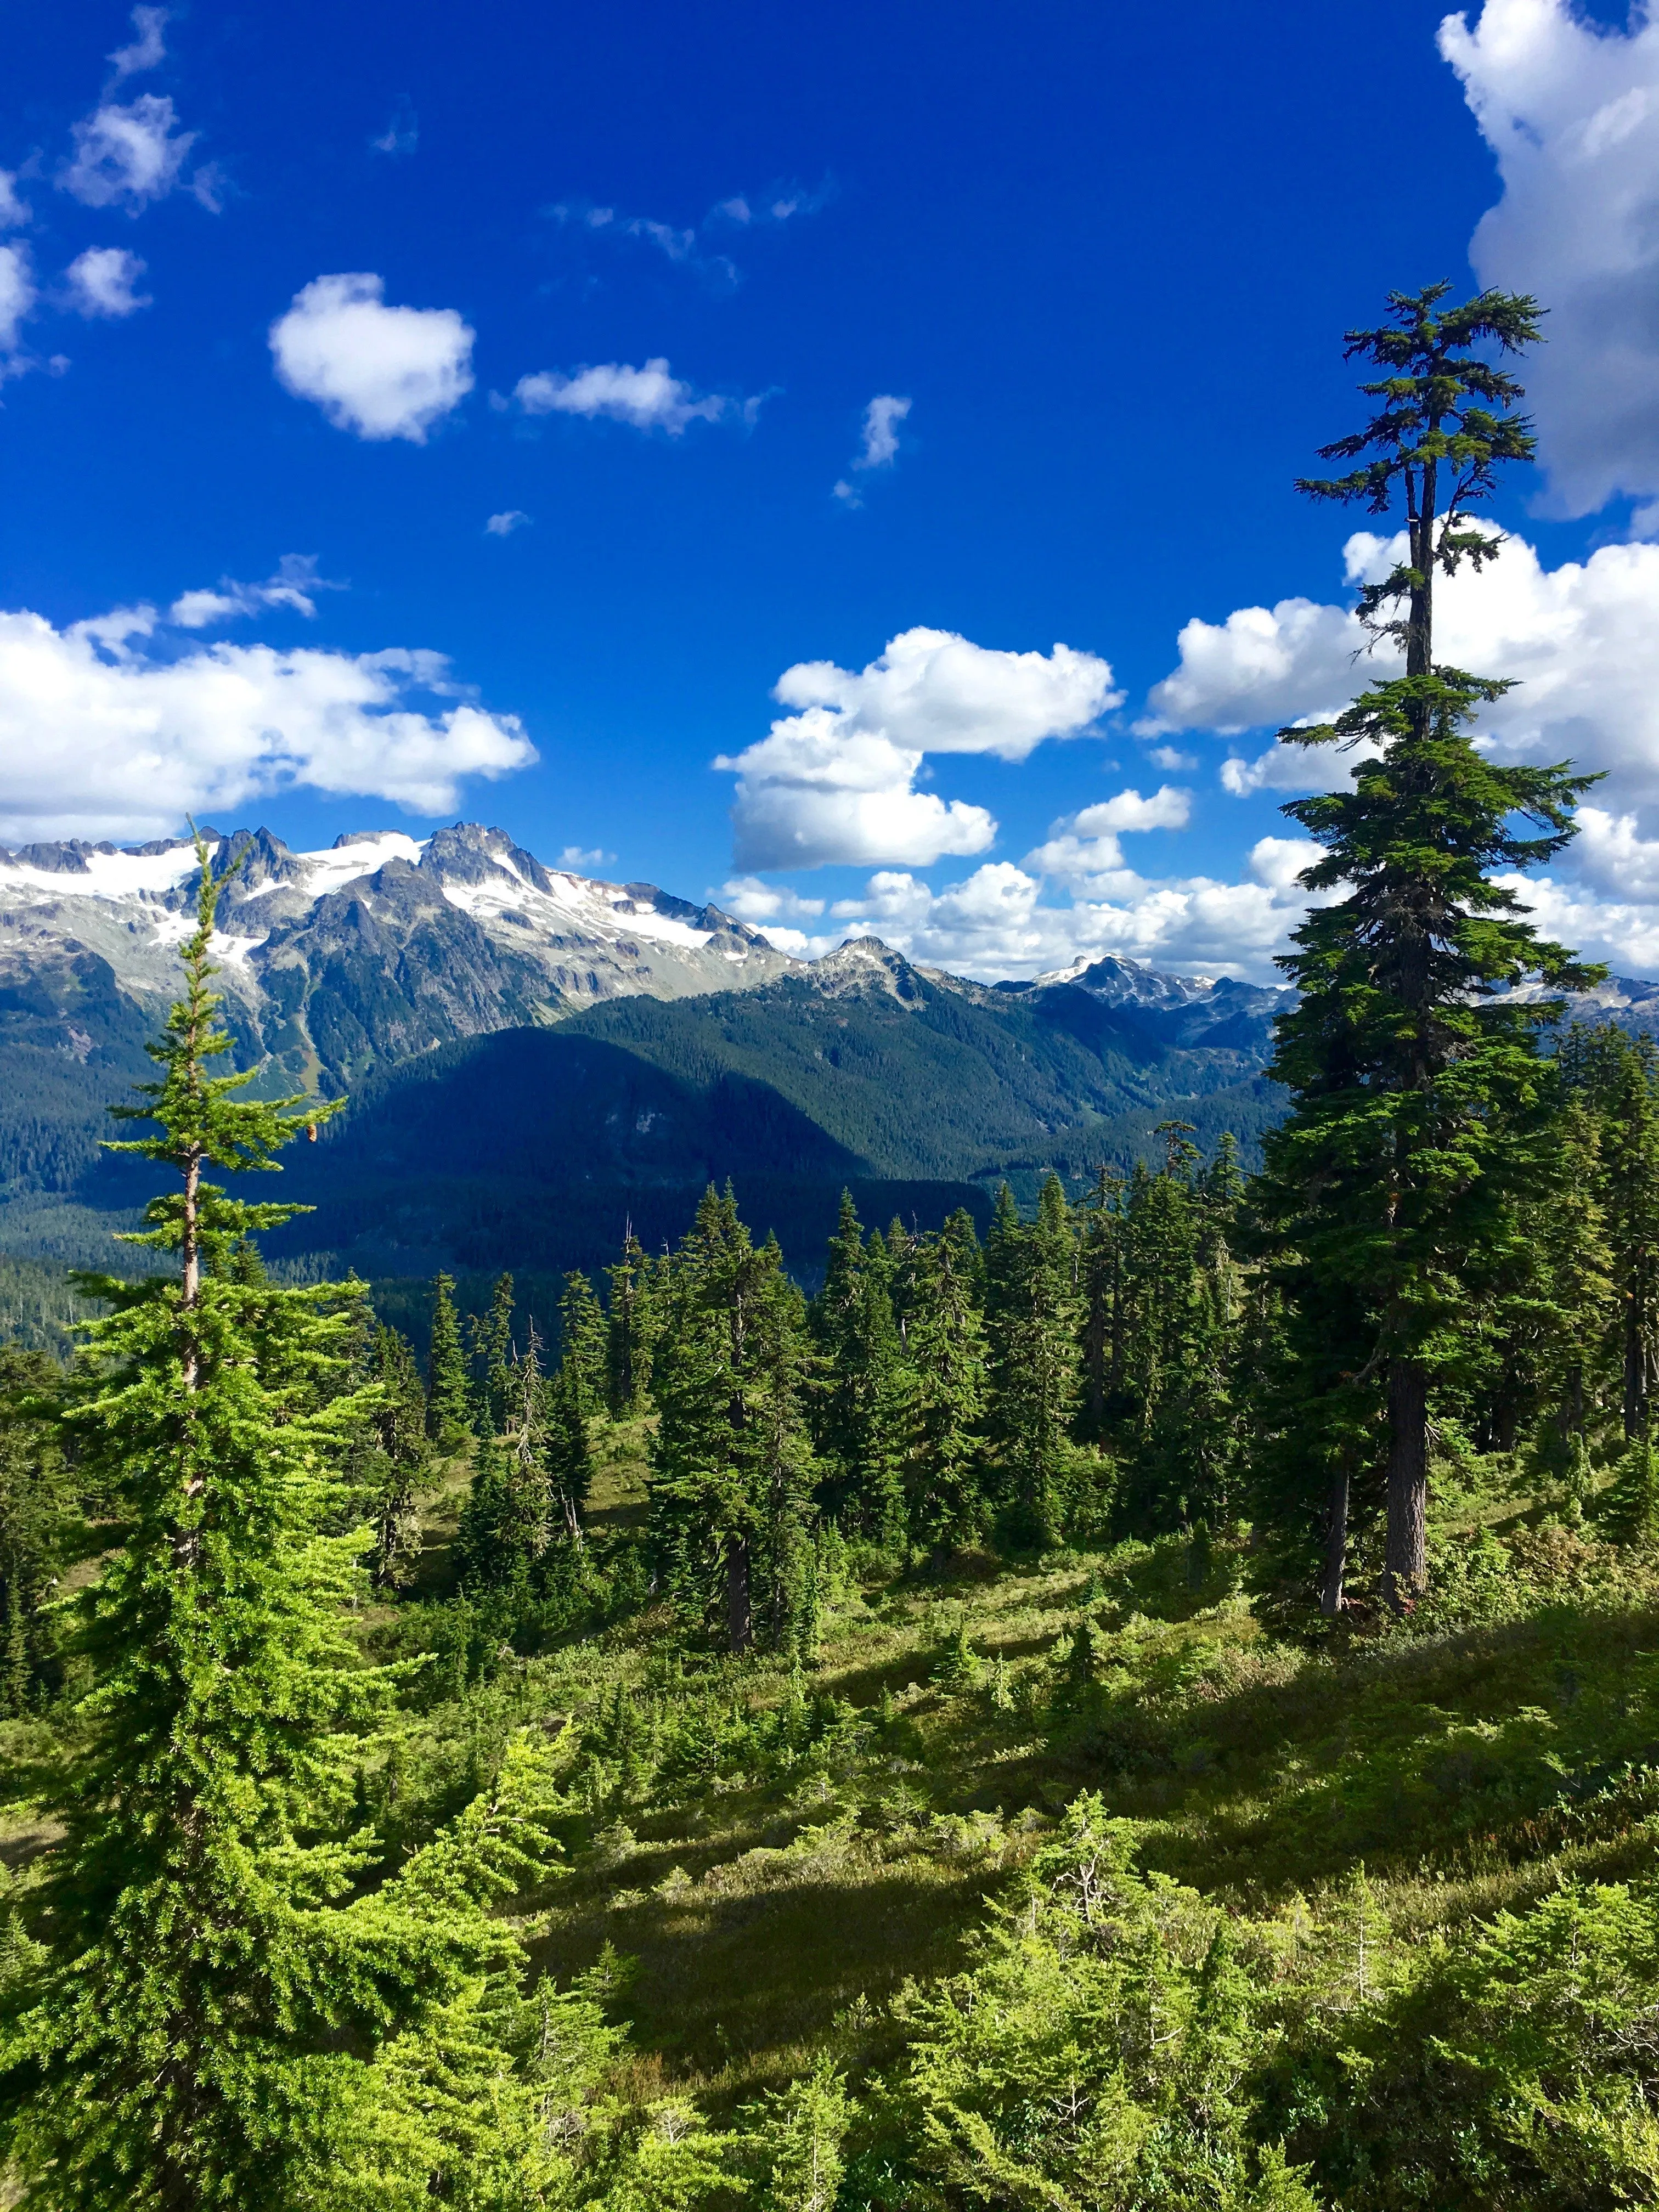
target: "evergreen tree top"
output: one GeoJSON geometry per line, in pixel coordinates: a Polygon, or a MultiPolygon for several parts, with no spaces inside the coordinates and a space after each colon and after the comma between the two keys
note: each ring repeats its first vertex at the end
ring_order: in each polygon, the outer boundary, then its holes
{"type": "MultiPolygon", "coordinates": [[[[296,1136],[342,1110],[344,1101],[321,1102],[297,1094],[272,1101],[236,1097],[253,1079],[252,1071],[212,1076],[206,1066],[229,1049],[232,1039],[216,1020],[223,996],[211,989],[211,944],[219,899],[250,848],[246,844],[216,873],[209,846],[198,832],[194,841],[200,867],[196,928],[181,950],[186,988],[169,1012],[161,1037],[148,1042],[145,1049],[163,1072],[160,1080],[134,1086],[143,1104],[118,1104],[110,1109],[117,1120],[158,1124],[155,1135],[106,1141],[107,1149],[136,1155],[177,1171],[184,1188],[149,1201],[143,1231],[123,1233],[120,1240],[186,1253],[186,1296],[191,1293],[197,1256],[222,1261],[250,1233],[276,1226],[311,1209],[299,1205],[229,1201],[220,1188],[199,1182],[204,1165],[228,1171],[281,1171],[276,1154],[296,1136]]],[[[96,1295],[109,1295],[86,1278],[96,1295]]]]}
{"type": "Polygon", "coordinates": [[[1524,387],[1487,354],[1514,355],[1541,338],[1540,306],[1532,296],[1487,290],[1460,306],[1442,307],[1451,286],[1441,282],[1416,293],[1390,292],[1387,323],[1345,333],[1345,359],[1369,361],[1384,372],[1358,387],[1382,406],[1362,428],[1320,448],[1321,459],[1358,464],[1340,477],[1297,479],[1297,489],[1319,500],[1364,504],[1372,514],[1384,515],[1401,495],[1411,541],[1407,562],[1361,592],[1358,613],[1374,635],[1409,645],[1410,621],[1382,619],[1383,611],[1425,587],[1432,568],[1453,574],[1465,558],[1477,569],[1503,544],[1502,537],[1473,526],[1467,509],[1492,494],[1501,464],[1531,459],[1536,442],[1530,419],[1517,410],[1524,387]]]}

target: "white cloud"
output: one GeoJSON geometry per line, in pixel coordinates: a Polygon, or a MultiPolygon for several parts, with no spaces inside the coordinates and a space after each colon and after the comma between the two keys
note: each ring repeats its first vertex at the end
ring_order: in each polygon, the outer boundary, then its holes
{"type": "MultiPolygon", "coordinates": [[[[899,448],[897,425],[910,414],[913,401],[908,397],[880,393],[871,399],[864,410],[861,448],[850,465],[850,474],[860,474],[892,465],[899,448]]],[[[833,486],[833,496],[854,507],[862,504],[862,491],[848,479],[841,479],[833,486]]]]}
{"type": "Polygon", "coordinates": [[[163,32],[171,11],[160,6],[139,5],[132,9],[131,17],[136,35],[132,43],[106,56],[118,81],[133,74],[143,73],[157,67],[166,56],[163,32]]]}
{"type": "Polygon", "coordinates": [[[725,222],[743,229],[781,226],[801,216],[819,213],[836,195],[833,181],[828,179],[814,191],[796,185],[774,185],[761,192],[736,194],[715,204],[705,220],[705,227],[725,222]]]}
{"type": "Polygon", "coordinates": [[[590,418],[608,417],[642,430],[660,429],[671,436],[680,436],[693,420],[718,421],[735,411],[733,402],[720,395],[696,395],[692,386],[672,375],[666,358],[653,357],[639,368],[620,362],[582,367],[571,374],[544,371],[520,378],[514,393],[525,413],[534,416],[561,412],[590,418]]]}
{"type": "Polygon", "coordinates": [[[27,248],[21,244],[0,245],[0,377],[22,365],[14,361],[20,342],[21,325],[32,311],[37,298],[27,248]]]}
{"type": "Polygon", "coordinates": [[[855,672],[827,662],[797,664],[781,677],[774,696],[792,712],[774,723],[767,738],[714,763],[739,776],[733,812],[736,864],[744,869],[802,867],[831,863],[931,865],[941,857],[982,852],[994,838],[996,823],[985,808],[914,788],[928,753],[982,753],[1018,762],[1046,738],[1077,736],[1121,699],[1106,661],[1058,643],[1049,655],[986,649],[955,634],[919,628],[894,637],[878,659],[855,672]]]}
{"type": "Polygon", "coordinates": [[[1200,763],[1197,757],[1170,745],[1161,745],[1151,749],[1148,756],[1155,765],[1170,773],[1189,772],[1198,769],[1200,763]]]}
{"type": "Polygon", "coordinates": [[[557,203],[544,212],[564,229],[596,240],[640,240],[718,292],[731,292],[742,282],[742,273],[726,253],[711,249],[705,242],[708,233],[736,230],[746,233],[781,228],[796,218],[819,211],[835,195],[829,182],[814,192],[796,185],[775,185],[760,192],[738,192],[717,203],[697,225],[686,227],[649,216],[624,215],[614,207],[578,198],[557,203]]]}
{"type": "Polygon", "coordinates": [[[27,611],[0,614],[0,836],[12,842],[70,834],[135,838],[168,833],[186,812],[231,807],[264,794],[299,786],[331,794],[379,796],[428,816],[454,808],[464,779],[498,777],[530,764],[537,757],[515,716],[489,714],[460,693],[440,654],[398,650],[359,655],[316,649],[279,651],[264,645],[195,647],[171,659],[151,649],[159,617],[142,606],[60,629],[27,611]]]}
{"type": "Polygon", "coordinates": [[[558,865],[562,868],[580,871],[583,868],[614,863],[617,854],[598,848],[586,849],[568,845],[559,854],[558,865]]]}
{"type": "MultiPolygon", "coordinates": [[[[171,99],[146,94],[124,106],[107,103],[74,125],[75,158],[58,173],[58,185],[85,205],[100,208],[119,206],[134,216],[151,203],[167,197],[182,180],[184,166],[198,134],[179,131],[171,99]]],[[[191,186],[197,198],[211,210],[217,210],[213,180],[204,172],[191,186]]]]}
{"type": "Polygon", "coordinates": [[[70,303],[75,312],[89,318],[120,319],[153,303],[149,296],[139,294],[136,289],[145,271],[146,264],[138,256],[118,248],[89,248],[76,258],[65,272],[70,303]]]}
{"type": "MultiPolygon", "coordinates": [[[[1516,689],[1480,713],[1479,726],[1503,760],[1571,760],[1608,775],[1598,798],[1626,810],[1659,804],[1659,545],[1635,543],[1602,546],[1583,561],[1546,570],[1530,544],[1513,535],[1481,576],[1466,569],[1437,587],[1437,653],[1448,664],[1516,679],[1516,689]]],[[[1351,611],[1296,599],[1237,611],[1220,625],[1192,621],[1181,631],[1181,665],[1150,694],[1158,727],[1209,728],[1230,735],[1259,725],[1320,719],[1376,678],[1397,672],[1399,659],[1388,650],[1356,659],[1367,640],[1351,611]]],[[[1332,772],[1329,757],[1277,745],[1224,763],[1221,780],[1231,791],[1310,789],[1332,772]]],[[[1384,569],[1403,552],[1403,541],[1361,532],[1348,539],[1345,559],[1350,584],[1384,569]]]]}
{"type": "Polygon", "coordinates": [[[272,607],[285,608],[309,618],[316,615],[315,592],[345,588],[318,575],[316,556],[289,555],[283,556],[276,574],[258,585],[222,577],[217,588],[198,588],[182,593],[168,608],[167,619],[171,624],[193,631],[272,607]]]}
{"type": "Polygon", "coordinates": [[[785,887],[765,883],[757,877],[750,876],[727,880],[718,894],[723,907],[740,919],[756,924],[818,918],[824,913],[824,899],[805,897],[785,887]]]}
{"type": "Polygon", "coordinates": [[[0,231],[24,227],[31,219],[31,211],[16,191],[16,173],[0,170],[0,231]]]}
{"type": "Polygon", "coordinates": [[[1606,962],[1616,975],[1650,979],[1659,975],[1659,903],[1600,898],[1577,884],[1552,877],[1528,878],[1500,878],[1517,892],[1544,935],[1581,951],[1587,957],[1606,962]]]}
{"type": "Polygon", "coordinates": [[[1219,625],[1194,617],[1177,635],[1181,665],[1148,694],[1152,714],[1136,726],[1143,736],[1201,727],[1230,736],[1256,726],[1285,725],[1300,716],[1337,712],[1367,679],[1363,669],[1356,678],[1354,655],[1368,643],[1366,634],[1349,611],[1297,598],[1279,601],[1271,610],[1255,605],[1235,611],[1219,625]]]}
{"type": "MultiPolygon", "coordinates": [[[[1105,893],[1062,905],[1045,901],[1041,875],[1006,862],[987,864],[961,882],[936,892],[906,872],[872,876],[861,898],[837,902],[833,910],[847,934],[875,933],[915,959],[981,978],[1029,977],[1109,952],[1180,972],[1232,975],[1261,981],[1281,981],[1271,964],[1309,904],[1294,878],[1318,851],[1310,841],[1271,838],[1260,841],[1249,856],[1249,879],[1236,884],[1200,877],[1152,882],[1125,870],[1105,893]]],[[[815,939],[812,950],[828,949],[829,939],[815,939]]]]}
{"type": "Polygon", "coordinates": [[[404,439],[422,444],[431,426],[454,409],[474,384],[470,359],[475,334],[456,311],[385,306],[383,279],[372,273],[319,276],[297,294],[289,310],[270,326],[270,341],[279,380],[291,393],[318,404],[331,423],[368,440],[404,439]]]}
{"type": "Polygon", "coordinates": [[[514,509],[491,514],[487,518],[484,526],[485,533],[501,538],[508,537],[522,527],[529,526],[532,520],[526,512],[514,509]]]}
{"type": "Polygon", "coordinates": [[[1191,795],[1188,791],[1164,785],[1148,798],[1130,788],[1054,824],[1048,841],[1026,857],[1026,866],[1042,875],[1056,878],[1076,890],[1110,893],[1125,868],[1119,836],[1123,833],[1184,828],[1190,816],[1191,795]]]}
{"type": "Polygon", "coordinates": [[[1473,27],[1463,14],[1446,17],[1438,39],[1498,165],[1504,196],[1476,227],[1470,257],[1481,284],[1534,293],[1549,310],[1546,343],[1525,368],[1554,512],[1574,516],[1595,510],[1617,491],[1650,498],[1659,493],[1659,317],[1653,309],[1659,280],[1659,21],[1634,6],[1628,31],[1604,28],[1564,0],[1486,0],[1473,27]]]}
{"type": "Polygon", "coordinates": [[[704,252],[697,228],[683,228],[650,217],[622,216],[615,208],[580,199],[556,204],[545,212],[562,227],[587,235],[637,240],[656,248],[671,264],[686,268],[721,291],[733,289],[740,281],[739,270],[726,254],[704,252]]]}

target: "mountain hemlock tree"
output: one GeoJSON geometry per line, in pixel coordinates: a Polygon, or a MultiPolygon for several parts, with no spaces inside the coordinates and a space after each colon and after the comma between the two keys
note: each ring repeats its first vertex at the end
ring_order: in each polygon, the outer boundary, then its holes
{"type": "Polygon", "coordinates": [[[560,1366],[575,1389],[582,1418],[591,1419],[606,1409],[610,1349],[606,1320],[588,1275],[578,1270],[566,1273],[561,1302],[560,1366]]]}
{"type": "Polygon", "coordinates": [[[1079,1387],[1074,1243],[1062,1187],[1051,1173],[1041,1190],[1036,1222],[1021,1223],[1006,1184],[1000,1191],[986,1252],[988,1371],[987,1425],[1010,1529],[1018,1544],[1040,1551],[1058,1541],[1064,1512],[1063,1492],[1070,1460],[1070,1431],[1079,1387]]]}
{"type": "Polygon", "coordinates": [[[429,1457],[426,1431],[426,1400],[415,1357],[408,1343],[396,1328],[382,1324],[374,1328],[369,1368],[380,1394],[369,1416],[369,1442],[363,1474],[364,1502],[374,1534],[370,1574],[377,1588],[401,1589],[412,1579],[422,1544],[418,1501],[429,1457]]]}
{"type": "Polygon", "coordinates": [[[151,1052],[164,1073],[125,1115],[160,1127],[122,1147],[176,1173],[180,1188],[151,1200],[136,1241],[177,1255],[178,1272],[134,1283],[86,1279],[112,1312],[93,1325],[67,1416],[88,1473],[126,1521],[125,1542],[79,1600],[78,1651],[94,1682],[78,1712],[82,1738],[53,1806],[64,1826],[40,1893],[42,1942],[14,1952],[0,2016],[0,2148],[28,2207],[64,2212],[279,2212],[349,2203],[423,2203],[440,2148],[418,2112],[382,2144],[386,2094],[376,2046],[437,2029],[446,2008],[515,1956],[510,1932],[484,1915],[504,1870],[545,1857],[545,1782],[521,1760],[490,1808],[476,1808],[374,1894],[345,1901],[379,1855],[372,1833],[343,1834],[357,1759],[397,1684],[388,1669],[363,1669],[343,1630],[368,1532],[324,1534],[341,1488],[328,1472],[346,1457],[365,1395],[330,1393],[349,1356],[356,1286],[278,1287],[237,1262],[248,1234],[291,1218],[295,1207],[233,1202],[204,1170],[271,1169],[278,1149],[332,1109],[309,1100],[237,1099],[248,1077],[209,1073],[230,1041],[216,1023],[209,951],[222,878],[203,841],[197,929],[184,948],[186,989],[151,1052]],[[376,2188],[343,2195],[341,2175],[375,2167],[376,2188]]]}
{"type": "Polygon", "coordinates": [[[609,1285],[606,1348],[606,1388],[608,1409],[614,1419],[628,1419],[642,1410],[649,1392],[653,1355],[658,1331],[657,1303],[657,1271],[629,1224],[625,1233],[622,1260],[606,1270],[609,1285]]]}
{"type": "Polygon", "coordinates": [[[983,1537],[987,1516],[981,1473],[987,1372],[984,1328],[960,1245],[949,1236],[923,1241],[916,1256],[915,1285],[908,1327],[902,1430],[907,1522],[910,1540],[942,1562],[958,1547],[983,1537]]]}
{"type": "Polygon", "coordinates": [[[904,1497],[901,1468],[899,1343],[890,1289],[894,1268],[888,1243],[874,1232],[866,1247],[852,1195],[842,1190],[837,1230],[830,1243],[824,1286],[811,1312],[823,1379],[815,1393],[814,1441],[823,1465],[822,1493],[825,1507],[847,1534],[861,1536],[890,1553],[902,1548],[904,1534],[904,1497]]]}
{"type": "Polygon", "coordinates": [[[1535,1032],[1560,1012],[1559,1002],[1520,1006],[1494,996],[1530,973],[1571,988],[1596,975],[1520,919],[1520,900],[1492,876],[1545,863],[1574,835],[1573,805],[1593,781],[1559,766],[1499,768],[1475,750],[1465,726],[1509,684],[1436,665],[1433,656],[1433,580],[1496,556],[1503,539],[1472,526],[1468,507],[1492,492],[1500,464],[1528,459],[1534,444],[1516,380],[1476,349],[1513,355],[1540,337],[1535,301],[1492,292],[1443,309],[1444,284],[1390,296],[1385,325],[1347,333],[1346,357],[1373,362],[1382,373],[1360,386],[1380,407],[1364,428],[1322,450],[1322,457],[1357,464],[1344,477],[1301,481],[1304,493],[1385,514],[1403,496],[1408,556],[1361,593],[1358,612],[1374,637],[1404,648],[1405,675],[1372,685],[1332,724],[1281,731],[1285,744],[1362,750],[1352,791],[1296,800],[1283,810],[1325,849],[1299,879],[1310,890],[1347,895],[1313,909],[1279,963],[1299,990],[1299,1004],[1279,1020],[1273,1074],[1291,1094],[1290,1117],[1266,1139],[1267,1211],[1283,1245],[1296,1252],[1304,1299],[1359,1291],[1371,1316],[1371,1360],[1386,1376],[1387,1484],[1384,1595],[1402,1607],[1424,1588],[1430,1396],[1479,1282],[1484,1238],[1504,1178],[1512,1133],[1536,1108],[1547,1084],[1535,1032]],[[1538,834],[1516,834],[1517,816],[1538,834]]]}
{"type": "Polygon", "coordinates": [[[427,1380],[428,1404],[427,1432],[441,1452],[452,1454],[463,1449],[471,1437],[471,1407],[468,1366],[453,1297],[454,1279],[441,1272],[434,1279],[434,1301],[429,1335],[427,1380]]]}
{"type": "Polygon", "coordinates": [[[514,1284],[511,1273],[504,1273],[496,1279],[489,1311],[473,1324],[472,1389],[477,1431],[481,1435],[502,1436],[508,1426],[513,1395],[514,1284]]]}
{"type": "Polygon", "coordinates": [[[754,1247],[731,1194],[709,1188],[672,1267],[667,1318],[654,1380],[659,1425],[651,1449],[650,1525],[659,1571],[666,1584],[696,1615],[723,1620],[726,1644],[734,1654],[750,1650],[758,1629],[775,1650],[803,1635],[810,1607],[811,1546],[807,1520],[813,1467],[803,1409],[808,1353],[804,1301],[784,1272],[776,1242],[754,1247]]]}

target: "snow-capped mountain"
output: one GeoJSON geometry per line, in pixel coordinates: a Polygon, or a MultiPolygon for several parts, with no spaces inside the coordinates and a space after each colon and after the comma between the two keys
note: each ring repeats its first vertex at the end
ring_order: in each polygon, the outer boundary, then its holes
{"type": "MultiPolygon", "coordinates": [[[[501,830],[460,823],[418,841],[395,830],[343,836],[325,852],[295,852],[268,831],[214,840],[220,866],[240,846],[248,848],[222,896],[216,947],[228,1012],[241,1044],[278,1061],[291,1078],[335,1089],[370,1064],[501,1028],[543,1025],[603,999],[635,994],[665,999],[759,986],[800,966],[754,929],[711,905],[698,906],[642,884],[617,884],[545,866],[501,830]]],[[[130,848],[76,842],[0,851],[0,1000],[25,995],[43,1015],[49,1000],[62,1008],[63,1046],[82,1060],[92,1047],[91,1009],[112,994],[152,1015],[178,988],[178,948],[192,927],[198,863],[190,843],[175,839],[130,848]]]]}

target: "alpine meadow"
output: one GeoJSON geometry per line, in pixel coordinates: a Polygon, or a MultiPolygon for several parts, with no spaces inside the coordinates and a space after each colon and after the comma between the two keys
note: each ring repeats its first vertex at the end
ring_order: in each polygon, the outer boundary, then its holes
{"type": "MultiPolygon", "coordinates": [[[[115,1099],[111,1171],[149,1184],[125,1274],[9,1260],[0,1378],[0,2191],[39,2212],[340,2212],[440,2203],[487,2212],[1589,2212],[1659,2200],[1659,1045],[1607,1012],[1605,969],[1543,933],[1522,889],[1567,848],[1595,773],[1498,755],[1485,733],[1513,678],[1437,658],[1437,594],[1507,557],[1481,507],[1535,450],[1520,372],[1547,325],[1534,298],[1432,284],[1346,338],[1369,413],[1299,489],[1404,527],[1356,608],[1384,668],[1337,714],[1279,731],[1334,786],[1284,805],[1310,846],[1263,1070],[1241,1038],[1131,1045],[866,946],[817,998],[799,975],[586,1016],[576,1071],[514,1107],[556,1170],[567,1097],[612,1101],[624,1054],[667,1119],[717,1095],[679,1172],[569,1200],[617,1217],[606,1264],[546,1272],[543,1215],[481,1197],[506,1267],[362,1277],[323,1266],[354,1171],[391,1158],[386,1089],[258,1039],[214,987],[251,842],[193,832],[191,906],[150,1081],[115,1099]],[[237,1194],[318,1159],[317,1247],[295,1243],[299,1203],[237,1194]],[[685,1186],[720,1127],[735,1179],[685,1186]]],[[[438,1056],[427,1130],[488,1113],[492,1057],[438,1056]]]]}
{"type": "Polygon", "coordinates": [[[0,94],[0,2212],[1659,2212],[1659,0],[1091,0],[568,3],[90,0],[11,10],[0,94]]]}

